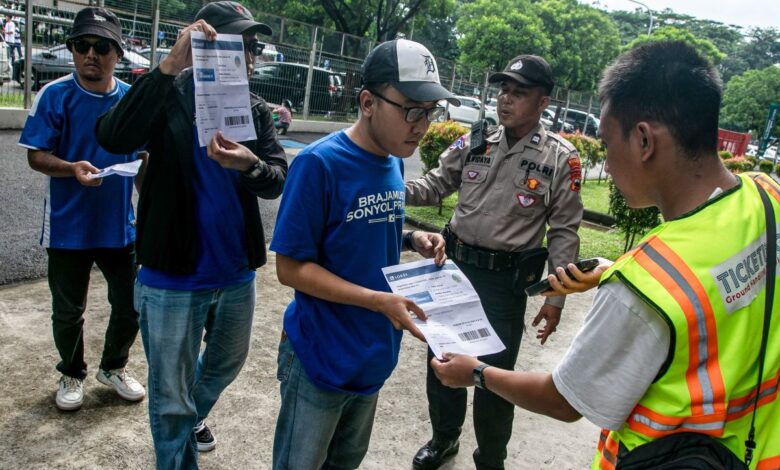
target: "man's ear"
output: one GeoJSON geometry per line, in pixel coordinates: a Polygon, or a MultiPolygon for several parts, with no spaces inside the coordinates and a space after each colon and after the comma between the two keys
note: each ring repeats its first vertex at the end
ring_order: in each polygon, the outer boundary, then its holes
{"type": "Polygon", "coordinates": [[[361,90],[359,97],[359,102],[362,115],[369,117],[373,115],[373,106],[375,98],[371,92],[367,90],[361,90]]]}
{"type": "Polygon", "coordinates": [[[643,121],[638,123],[635,128],[636,136],[638,140],[638,144],[640,149],[641,162],[647,162],[654,156],[657,144],[658,144],[655,134],[652,127],[649,123],[643,121]]]}

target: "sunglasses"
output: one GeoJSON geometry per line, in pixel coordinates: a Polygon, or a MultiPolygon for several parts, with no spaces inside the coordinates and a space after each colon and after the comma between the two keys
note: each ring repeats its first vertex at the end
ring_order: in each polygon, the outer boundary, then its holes
{"type": "Polygon", "coordinates": [[[265,44],[255,39],[248,42],[244,42],[244,46],[245,50],[255,56],[261,55],[265,47],[265,44]]]}
{"type": "Polygon", "coordinates": [[[443,117],[445,112],[445,108],[437,105],[431,108],[417,107],[407,107],[393,101],[373,90],[367,90],[371,93],[388,103],[405,111],[405,118],[406,122],[413,123],[418,121],[424,117],[426,117],[429,122],[439,121],[443,117]]]}
{"type": "Polygon", "coordinates": [[[111,41],[103,39],[93,42],[83,39],[76,39],[69,42],[73,50],[74,50],[80,54],[86,54],[90,48],[93,48],[95,52],[100,55],[106,55],[113,49],[113,45],[111,41]]]}

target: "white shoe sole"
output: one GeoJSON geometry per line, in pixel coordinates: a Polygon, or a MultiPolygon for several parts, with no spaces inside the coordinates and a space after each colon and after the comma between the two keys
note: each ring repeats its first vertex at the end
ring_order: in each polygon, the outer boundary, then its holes
{"type": "Polygon", "coordinates": [[[58,409],[65,411],[74,411],[79,410],[82,406],[83,402],[72,403],[66,402],[62,402],[58,399],[55,399],[55,402],[58,409]]]}
{"type": "Polygon", "coordinates": [[[146,394],[144,389],[140,395],[133,395],[129,394],[122,390],[118,388],[99,371],[96,375],[96,379],[101,383],[108,386],[112,387],[116,391],[119,396],[125,400],[135,402],[143,400],[146,394]]]}
{"type": "Polygon", "coordinates": [[[197,444],[197,448],[198,452],[209,452],[213,450],[216,446],[216,438],[214,438],[214,439],[211,443],[207,444],[202,443],[198,442],[197,444]]]}

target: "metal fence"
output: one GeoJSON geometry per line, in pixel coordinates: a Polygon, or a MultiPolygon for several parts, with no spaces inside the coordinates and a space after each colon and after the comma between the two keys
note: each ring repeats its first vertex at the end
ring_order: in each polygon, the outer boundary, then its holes
{"type": "MultiPolygon", "coordinates": [[[[25,84],[32,94],[48,82],[73,71],[73,61],[64,44],[77,11],[86,6],[101,4],[114,11],[120,19],[125,40],[125,56],[116,69],[116,76],[130,84],[168,53],[168,49],[176,40],[179,30],[188,24],[205,0],[179,0],[173,3],[162,0],[26,0],[3,3],[0,13],[13,19],[20,32],[21,47],[15,48],[4,42],[0,49],[0,106],[29,106],[29,97],[25,99],[25,84]],[[33,25],[28,39],[28,20],[33,25]],[[152,57],[153,47],[157,53],[152,57]]],[[[250,89],[274,105],[290,99],[296,116],[311,119],[353,120],[357,117],[356,95],[360,88],[362,61],[376,43],[370,39],[351,35],[261,12],[255,12],[257,19],[270,25],[274,31],[263,53],[257,60],[254,73],[250,78],[250,89]]],[[[437,57],[441,82],[456,95],[477,97],[488,103],[497,96],[497,89],[487,84],[488,71],[437,57]]],[[[577,125],[577,118],[587,114],[598,115],[598,101],[590,94],[572,93],[556,88],[552,95],[552,103],[583,112],[565,119],[577,125]]]]}

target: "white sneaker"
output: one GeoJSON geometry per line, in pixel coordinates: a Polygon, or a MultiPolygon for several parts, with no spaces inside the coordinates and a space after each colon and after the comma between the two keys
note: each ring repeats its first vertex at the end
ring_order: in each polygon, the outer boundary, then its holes
{"type": "Polygon", "coordinates": [[[59,381],[59,386],[55,401],[58,408],[65,411],[73,411],[81,408],[83,401],[83,381],[84,380],[64,375],[62,375],[59,381]]]}
{"type": "Polygon", "coordinates": [[[145,389],[139,382],[127,373],[126,368],[107,370],[99,369],[96,377],[98,381],[106,385],[111,386],[115,389],[119,396],[128,401],[141,401],[145,396],[145,389]]]}

